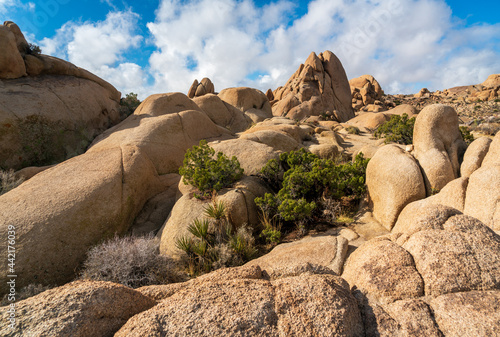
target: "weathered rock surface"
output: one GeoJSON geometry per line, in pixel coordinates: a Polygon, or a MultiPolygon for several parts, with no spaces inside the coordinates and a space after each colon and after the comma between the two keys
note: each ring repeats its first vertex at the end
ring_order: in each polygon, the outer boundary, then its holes
{"type": "Polygon", "coordinates": [[[247,129],[252,124],[252,119],[243,112],[235,107],[225,102],[215,95],[211,94],[206,94],[199,97],[195,97],[193,100],[209,117],[216,124],[226,128],[232,132],[241,132],[247,129]]]}
{"type": "Polygon", "coordinates": [[[403,104],[399,105],[394,108],[384,112],[384,114],[395,115],[400,115],[407,114],[409,118],[413,117],[418,114],[418,110],[413,106],[408,104],[403,104]]]}
{"type": "Polygon", "coordinates": [[[219,98],[225,102],[232,105],[237,108],[244,112],[248,111],[252,109],[256,109],[260,110],[264,112],[270,117],[272,116],[271,108],[267,96],[262,92],[260,90],[246,87],[238,87],[236,88],[231,88],[223,89],[218,95],[219,98]]]}
{"type": "Polygon", "coordinates": [[[420,169],[413,157],[397,146],[393,145],[386,145],[378,150],[368,164],[366,174],[366,182],[371,203],[373,204],[373,215],[386,229],[391,230],[395,223],[399,214],[406,205],[414,201],[425,198],[425,186],[420,169]]]}
{"type": "Polygon", "coordinates": [[[93,81],[72,76],[59,76],[45,75],[34,78],[28,77],[11,80],[0,80],[0,166],[12,168],[35,165],[45,165],[63,161],[69,157],[82,153],[96,136],[120,121],[118,101],[111,99],[111,93],[105,88],[93,81]]]}
{"type": "Polygon", "coordinates": [[[361,114],[349,120],[346,124],[354,126],[359,128],[362,132],[370,131],[374,130],[384,123],[389,120],[389,116],[383,113],[377,112],[366,112],[361,114]]]}
{"type": "Polygon", "coordinates": [[[492,140],[487,137],[481,137],[474,140],[468,147],[464,155],[464,158],[460,168],[462,177],[468,177],[476,170],[481,167],[481,165],[489,149],[492,140]]]}
{"type": "MultiPolygon", "coordinates": [[[[171,181],[158,176],[177,172],[183,161],[184,152],[191,146],[198,143],[200,139],[221,136],[220,130],[202,111],[190,110],[162,115],[161,111],[173,111],[168,106],[145,101],[150,110],[144,108],[107,132],[103,133],[86,153],[41,172],[17,188],[1,196],[0,217],[5,220],[0,225],[1,238],[6,246],[8,226],[13,225],[16,229],[16,251],[19,255],[17,272],[20,287],[32,283],[59,284],[69,281],[74,275],[75,269],[82,262],[89,247],[115,234],[124,234],[147,200],[171,187],[171,181]]],[[[0,286],[1,293],[6,292],[5,275],[0,286]]],[[[7,274],[5,265],[0,268],[3,275],[7,274]]],[[[149,100],[161,99],[166,96],[158,95],[149,100]]],[[[7,249],[0,256],[7,258],[7,249]]]]}
{"type": "Polygon", "coordinates": [[[215,92],[214,85],[209,78],[204,78],[199,82],[195,79],[188,92],[188,97],[191,98],[200,97],[207,94],[214,94],[215,92]]]}
{"type": "Polygon", "coordinates": [[[258,266],[267,272],[271,279],[277,279],[288,273],[293,272],[294,268],[308,264],[328,267],[338,275],[342,274],[342,268],[346,257],[348,242],[343,236],[327,236],[307,237],[297,241],[278,245],[270,253],[249,262],[245,265],[251,265],[258,266]]]}
{"type": "Polygon", "coordinates": [[[452,208],[439,205],[425,205],[424,200],[410,204],[403,210],[391,235],[370,240],[362,245],[350,255],[345,265],[343,276],[353,288],[361,310],[367,335],[409,335],[450,336],[463,335],[465,330],[473,335],[487,336],[498,327],[498,288],[500,284],[500,237],[479,221],[452,208]],[[467,317],[463,323],[461,317],[467,317]]]}
{"type": "Polygon", "coordinates": [[[291,119],[304,119],[310,116],[318,116],[324,113],[330,113],[340,122],[344,122],[355,116],[351,104],[351,94],[349,84],[344,70],[338,58],[331,51],[326,51],[318,56],[314,52],[310,54],[307,60],[299,68],[283,87],[276,89],[273,93],[276,101],[272,107],[274,116],[285,116],[291,119]]]}
{"type": "MultiPolygon", "coordinates": [[[[48,290],[38,295],[16,303],[16,320],[15,329],[11,329],[8,325],[8,320],[3,318],[0,324],[0,335],[5,336],[55,336],[66,337],[111,336],[125,324],[129,318],[156,305],[155,301],[139,292],[121,285],[109,282],[87,281],[76,281],[61,287],[48,290]]],[[[8,317],[8,305],[0,308],[2,318],[8,317]]]]}
{"type": "Polygon", "coordinates": [[[493,88],[500,87],[500,74],[491,74],[493,75],[489,75],[487,79],[481,85],[487,88],[493,88]]]}
{"type": "Polygon", "coordinates": [[[373,104],[381,99],[384,94],[384,92],[378,82],[373,76],[369,75],[361,75],[363,76],[349,80],[349,83],[352,95],[352,105],[354,110],[358,111],[362,108],[369,105],[373,104]]]}
{"type": "Polygon", "coordinates": [[[449,182],[459,177],[461,159],[465,151],[466,147],[458,127],[458,116],[453,108],[445,105],[436,104],[428,106],[421,111],[416,118],[413,136],[414,155],[421,167],[428,196],[433,188],[440,190],[449,182]]]}
{"type": "Polygon", "coordinates": [[[17,46],[16,37],[8,26],[0,26],[0,79],[9,79],[18,78],[26,75],[26,67],[17,46]]]}
{"type": "MultiPolygon", "coordinates": [[[[266,280],[251,273],[250,277],[235,277],[233,272],[222,276],[216,272],[211,276],[183,288],[164,300],[159,305],[132,318],[114,336],[155,336],[170,335],[199,336],[232,336],[236,335],[253,336],[288,336],[292,335],[345,336],[358,336],[363,334],[361,319],[356,303],[349,290],[346,282],[339,277],[332,275],[319,275],[306,273],[293,277],[288,277],[272,281],[266,280]]],[[[256,267],[241,267],[232,269],[238,271],[256,267]]]]}

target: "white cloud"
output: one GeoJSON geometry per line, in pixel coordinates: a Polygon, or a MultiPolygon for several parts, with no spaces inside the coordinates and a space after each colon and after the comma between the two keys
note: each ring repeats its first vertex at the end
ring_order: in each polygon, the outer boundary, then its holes
{"type": "Polygon", "coordinates": [[[311,52],[333,51],[341,60],[350,79],[368,73],[376,77],[387,93],[409,93],[419,89],[415,86],[425,84],[432,90],[482,82],[489,74],[500,72],[500,25],[479,24],[474,26],[463,26],[463,22],[454,18],[451,10],[444,0],[314,0],[309,2],[306,14],[298,17],[296,2],[285,0],[276,1],[259,8],[250,0],[162,0],[156,12],[156,20],[147,24],[150,35],[143,39],[137,34],[138,16],[130,11],[110,13],[104,21],[95,23],[66,23],[54,38],[41,40],[43,52],[63,57],[102,76],[123,92],[135,91],[143,100],[146,95],[160,92],[179,91],[186,92],[194,79],[211,78],[217,91],[230,86],[253,86],[264,91],[284,84],[311,52]],[[148,66],[141,67],[126,60],[124,53],[143,46],[153,46],[148,66]],[[146,82],[147,77],[154,79],[151,84],[146,82]]]}

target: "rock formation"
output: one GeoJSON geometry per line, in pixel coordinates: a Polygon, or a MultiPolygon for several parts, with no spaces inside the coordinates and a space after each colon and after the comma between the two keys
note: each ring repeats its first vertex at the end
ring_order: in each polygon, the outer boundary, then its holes
{"type": "Polygon", "coordinates": [[[318,56],[314,52],[310,54],[307,60],[299,68],[283,87],[280,87],[273,92],[274,100],[272,106],[274,116],[285,116],[291,119],[304,119],[309,116],[319,116],[322,114],[331,114],[338,122],[344,122],[355,116],[351,104],[351,94],[347,77],[341,63],[335,55],[330,51],[326,51],[318,56]]]}
{"type": "Polygon", "coordinates": [[[209,78],[203,78],[200,83],[199,81],[195,79],[188,92],[188,97],[191,98],[199,97],[208,94],[214,94],[215,92],[214,85],[209,78]]]}
{"type": "Polygon", "coordinates": [[[349,83],[352,95],[352,106],[355,111],[359,111],[361,110],[366,111],[377,112],[386,110],[384,104],[381,100],[384,93],[379,83],[373,76],[369,75],[363,75],[361,76],[350,80],[349,83]]]}
{"type": "Polygon", "coordinates": [[[28,54],[28,44],[18,26],[11,22],[6,22],[0,28],[0,167],[18,169],[25,166],[35,165],[39,166],[59,162],[83,152],[95,136],[120,121],[119,111],[120,93],[110,84],[89,72],[61,59],[45,55],[28,54]]]}

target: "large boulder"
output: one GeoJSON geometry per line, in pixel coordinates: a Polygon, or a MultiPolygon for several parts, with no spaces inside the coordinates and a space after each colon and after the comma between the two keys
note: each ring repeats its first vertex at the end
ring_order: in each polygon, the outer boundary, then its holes
{"type": "Polygon", "coordinates": [[[351,104],[351,94],[348,80],[342,65],[336,56],[331,51],[326,51],[318,56],[314,52],[310,54],[307,60],[299,68],[283,87],[276,89],[273,94],[276,101],[272,107],[274,116],[285,116],[291,119],[304,119],[310,116],[318,116],[329,113],[336,117],[338,122],[344,122],[355,116],[351,104]]]}
{"type": "Polygon", "coordinates": [[[481,167],[481,165],[489,149],[490,145],[492,141],[490,137],[481,137],[474,140],[468,147],[464,155],[464,158],[460,168],[460,172],[462,177],[468,177],[476,170],[481,167]]]}
{"type": "MultiPolygon", "coordinates": [[[[189,284],[162,301],[159,305],[132,318],[114,336],[152,336],[175,335],[217,336],[290,336],[294,335],[309,336],[358,336],[363,335],[362,323],[355,299],[351,295],[347,283],[339,277],[334,275],[305,273],[272,281],[266,280],[261,275],[239,276],[221,270],[211,274],[206,278],[189,284]]],[[[255,267],[240,267],[235,270],[243,272],[247,268],[255,269],[255,267]]]]}
{"type": "Polygon", "coordinates": [[[500,87],[500,74],[493,74],[488,76],[487,80],[485,80],[482,84],[483,87],[489,88],[493,88],[500,87]]]}
{"type": "Polygon", "coordinates": [[[270,117],[272,116],[271,109],[267,96],[262,92],[260,90],[246,87],[238,87],[232,88],[223,89],[218,95],[219,98],[225,102],[234,106],[244,112],[248,111],[252,109],[257,109],[261,110],[266,113],[270,117]]]}
{"type": "Polygon", "coordinates": [[[393,115],[400,115],[407,114],[409,119],[410,118],[415,116],[418,114],[418,110],[413,106],[408,104],[403,104],[399,105],[394,108],[384,112],[384,114],[393,115]]]}
{"type": "Polygon", "coordinates": [[[267,272],[271,279],[276,279],[287,273],[293,272],[295,268],[308,264],[328,267],[338,275],[342,274],[342,268],[347,254],[348,242],[343,236],[338,236],[324,235],[326,236],[307,237],[297,241],[278,245],[270,253],[249,262],[245,265],[251,265],[258,266],[267,272]]]}
{"type": "Polygon", "coordinates": [[[373,206],[373,215],[386,229],[391,230],[403,208],[408,204],[414,201],[425,198],[425,186],[420,169],[413,157],[396,145],[386,145],[378,150],[368,164],[366,172],[366,182],[370,199],[373,206]]]}
{"type": "Polygon", "coordinates": [[[120,121],[119,110],[119,98],[115,101],[111,92],[97,83],[89,80],[72,76],[59,76],[45,75],[35,78],[28,77],[12,80],[0,80],[0,166],[17,169],[26,166],[40,166],[60,162],[85,151],[87,147],[96,136],[120,121]]]}
{"type": "MultiPolygon", "coordinates": [[[[17,272],[19,287],[30,283],[59,284],[70,281],[90,247],[113,235],[125,233],[148,199],[170,188],[178,181],[170,179],[170,174],[175,173],[182,164],[185,151],[202,139],[221,136],[220,130],[202,111],[190,110],[162,115],[154,107],[162,107],[162,111],[172,111],[167,107],[150,101],[151,110],[143,109],[115,127],[101,135],[86,153],[39,173],[22,185],[0,197],[0,217],[5,220],[0,223],[1,241],[6,245],[9,226],[14,226],[16,231],[17,272]]],[[[2,276],[1,294],[7,290],[6,278],[7,270],[7,265],[0,267],[2,276]]],[[[7,249],[0,256],[7,259],[7,249]]],[[[163,98],[156,95],[152,100],[163,98]]]]}
{"type": "Polygon", "coordinates": [[[346,124],[351,125],[357,127],[363,131],[372,131],[376,129],[385,122],[389,120],[389,116],[383,113],[371,112],[366,112],[359,115],[349,120],[346,124]]]}
{"type": "Polygon", "coordinates": [[[421,333],[432,336],[454,336],[461,335],[466,331],[474,335],[487,335],[499,327],[497,312],[500,280],[500,237],[479,221],[451,208],[439,205],[422,206],[418,202],[408,205],[401,214],[391,235],[371,240],[363,244],[350,255],[344,267],[343,278],[348,281],[360,305],[367,335],[417,335],[421,333]],[[466,317],[466,323],[461,320],[466,317]]]}
{"type": "Polygon", "coordinates": [[[205,77],[199,83],[197,79],[195,79],[188,92],[188,97],[191,98],[200,97],[207,94],[214,94],[215,90],[214,85],[210,79],[205,77]]]}
{"type": "Polygon", "coordinates": [[[219,96],[212,94],[207,94],[194,98],[193,100],[210,118],[214,123],[225,128],[226,128],[232,132],[241,132],[247,129],[251,125],[252,121],[244,112],[233,106],[221,100],[219,96]]]}
{"type": "Polygon", "coordinates": [[[21,77],[26,75],[26,67],[22,56],[18,49],[15,35],[8,26],[2,25],[0,28],[0,79],[12,79],[21,77]]]}
{"type": "Polygon", "coordinates": [[[384,94],[384,92],[378,82],[373,76],[369,75],[363,75],[359,77],[349,80],[349,83],[352,95],[352,104],[354,109],[357,110],[364,106],[370,105],[381,99],[384,94]]]}
{"type": "Polygon", "coordinates": [[[10,323],[8,319],[10,306],[5,306],[0,308],[1,315],[4,319],[0,322],[0,335],[5,336],[48,336],[71,337],[104,336],[111,336],[125,324],[128,319],[156,305],[156,301],[130,288],[109,282],[87,281],[76,281],[61,287],[48,290],[40,294],[22,301],[15,303],[15,320],[14,329],[10,328],[10,323]]]}
{"type": "Polygon", "coordinates": [[[466,148],[466,145],[462,138],[458,125],[458,117],[454,109],[449,106],[439,104],[435,104],[426,107],[419,113],[416,119],[413,136],[414,155],[421,167],[428,195],[431,194],[432,189],[441,189],[449,182],[459,177],[460,171],[460,164],[466,148]]]}

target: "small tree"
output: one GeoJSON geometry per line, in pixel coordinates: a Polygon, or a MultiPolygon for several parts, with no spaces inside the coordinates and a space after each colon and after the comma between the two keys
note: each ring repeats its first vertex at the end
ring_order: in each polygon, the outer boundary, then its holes
{"type": "Polygon", "coordinates": [[[179,169],[179,173],[183,176],[183,180],[184,184],[189,184],[197,188],[203,196],[208,196],[214,191],[218,191],[223,188],[229,186],[242,177],[244,171],[240,166],[239,162],[235,156],[230,159],[221,152],[215,154],[215,150],[209,147],[206,140],[201,140],[198,146],[193,146],[193,148],[187,151],[183,162],[183,166],[179,169]]]}
{"type": "Polygon", "coordinates": [[[123,116],[123,117],[127,117],[133,113],[141,103],[142,102],[138,99],[137,94],[130,92],[132,93],[126,94],[125,98],[121,98],[120,103],[121,107],[120,112],[123,116]]]}

